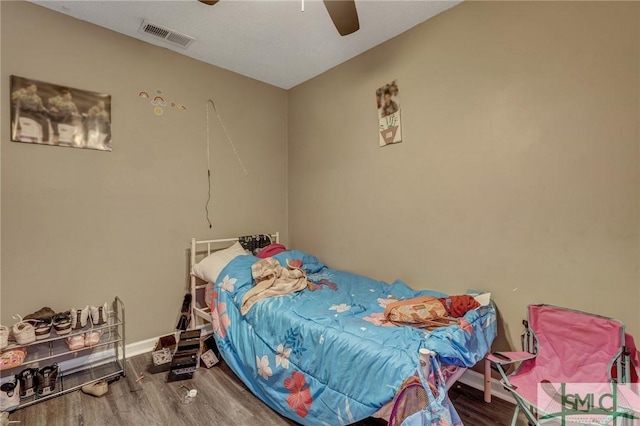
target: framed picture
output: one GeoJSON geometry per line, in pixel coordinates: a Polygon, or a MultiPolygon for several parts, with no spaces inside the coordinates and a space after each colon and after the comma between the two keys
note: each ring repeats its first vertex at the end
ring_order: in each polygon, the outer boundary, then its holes
{"type": "Polygon", "coordinates": [[[384,146],[402,142],[401,118],[399,89],[396,79],[390,83],[384,85],[376,90],[376,96],[378,112],[379,128],[379,146],[384,146]]]}
{"type": "Polygon", "coordinates": [[[11,75],[11,140],[15,142],[93,149],[111,152],[111,95],[92,92],[11,75]]]}

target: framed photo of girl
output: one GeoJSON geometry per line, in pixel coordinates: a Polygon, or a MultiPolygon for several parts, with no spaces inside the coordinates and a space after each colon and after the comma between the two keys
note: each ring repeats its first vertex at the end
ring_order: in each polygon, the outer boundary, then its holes
{"type": "Polygon", "coordinates": [[[39,81],[11,75],[11,140],[16,142],[111,151],[111,95],[103,94],[39,81]]]}

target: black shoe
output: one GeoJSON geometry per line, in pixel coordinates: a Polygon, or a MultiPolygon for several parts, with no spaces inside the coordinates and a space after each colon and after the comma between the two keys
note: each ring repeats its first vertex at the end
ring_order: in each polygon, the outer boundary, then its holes
{"type": "Polygon", "coordinates": [[[58,373],[59,371],[57,364],[55,364],[48,366],[44,367],[37,372],[37,395],[42,396],[55,392],[58,373]]]}
{"type": "Polygon", "coordinates": [[[19,373],[16,376],[20,384],[20,398],[26,398],[31,396],[35,394],[36,389],[37,385],[37,378],[38,368],[28,368],[23,370],[19,373]]]}

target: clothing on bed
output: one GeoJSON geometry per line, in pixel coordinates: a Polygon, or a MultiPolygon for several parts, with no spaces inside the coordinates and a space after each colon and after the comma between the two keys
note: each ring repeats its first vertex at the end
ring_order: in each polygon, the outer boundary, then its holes
{"type": "Polygon", "coordinates": [[[470,295],[453,295],[445,298],[439,298],[440,301],[446,309],[449,316],[458,318],[464,316],[464,314],[470,310],[475,309],[481,305],[475,298],[470,295]]]}
{"type": "Polygon", "coordinates": [[[256,255],[256,257],[261,258],[265,258],[274,256],[287,250],[285,246],[281,244],[277,243],[273,243],[269,245],[260,250],[256,255]]]}
{"type": "Polygon", "coordinates": [[[443,293],[428,291],[415,291],[400,281],[389,284],[327,267],[314,257],[298,251],[288,251],[274,256],[281,266],[299,259],[308,280],[319,285],[315,291],[305,289],[282,296],[259,299],[244,316],[241,312],[242,302],[253,287],[251,267],[258,259],[252,256],[240,256],[231,261],[208,294],[208,303],[212,311],[212,324],[222,357],[254,394],[279,413],[303,424],[341,425],[354,422],[370,416],[392,399],[404,380],[415,373],[420,348],[427,348],[437,353],[440,363],[468,367],[483,359],[496,335],[496,314],[492,303],[467,312],[458,324],[437,329],[431,332],[411,327],[399,327],[383,322],[385,306],[390,302],[425,295],[447,297],[443,293]]]}
{"type": "Polygon", "coordinates": [[[242,300],[241,312],[244,316],[257,301],[268,297],[283,296],[292,292],[300,291],[307,286],[306,272],[299,267],[299,263],[292,261],[288,262],[287,267],[283,267],[276,259],[269,257],[256,262],[251,266],[252,276],[256,282],[255,286],[245,293],[242,300]]]}

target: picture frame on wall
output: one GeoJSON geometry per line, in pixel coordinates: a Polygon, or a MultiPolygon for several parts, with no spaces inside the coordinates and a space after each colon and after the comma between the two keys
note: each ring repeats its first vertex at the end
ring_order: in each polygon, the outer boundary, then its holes
{"type": "Polygon", "coordinates": [[[393,81],[380,87],[376,91],[376,98],[378,111],[379,131],[379,144],[381,147],[392,144],[396,144],[402,142],[402,132],[399,87],[396,79],[393,81]]]}
{"type": "Polygon", "coordinates": [[[45,145],[60,146],[108,151],[112,151],[111,126],[111,95],[99,93],[35,80],[17,76],[11,76],[10,88],[11,96],[11,141],[18,142],[45,145]]]}

